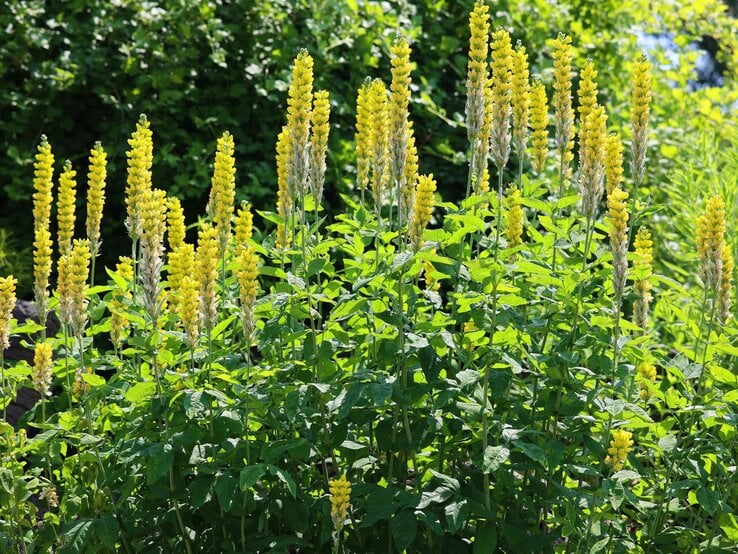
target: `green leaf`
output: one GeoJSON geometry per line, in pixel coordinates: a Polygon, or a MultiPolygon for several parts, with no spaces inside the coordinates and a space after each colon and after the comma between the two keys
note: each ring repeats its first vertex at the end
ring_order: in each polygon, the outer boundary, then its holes
{"type": "Polygon", "coordinates": [[[296,484],[294,480],[291,475],[282,469],[276,466],[272,465],[266,465],[267,469],[271,474],[276,476],[286,485],[288,490],[294,499],[296,496],[296,484]]]}
{"type": "Polygon", "coordinates": [[[711,515],[717,511],[719,504],[719,496],[716,492],[705,487],[701,487],[696,494],[697,500],[701,508],[711,515]]]}
{"type": "Polygon", "coordinates": [[[509,458],[510,452],[508,448],[504,446],[488,446],[484,453],[482,465],[482,472],[487,473],[494,472],[509,458]]]}
{"type": "Polygon", "coordinates": [[[147,483],[151,485],[167,474],[172,466],[174,457],[173,449],[171,444],[154,444],[149,450],[150,454],[150,458],[146,466],[147,483]]]}
{"type": "Polygon", "coordinates": [[[212,498],[211,490],[214,479],[214,475],[201,475],[196,478],[189,487],[191,501],[194,508],[200,508],[212,498]]]}
{"type": "Polygon", "coordinates": [[[224,512],[228,512],[231,508],[235,497],[236,492],[239,488],[239,483],[234,476],[229,473],[220,474],[215,478],[214,489],[221,508],[224,512]]]}
{"type": "Polygon", "coordinates": [[[417,530],[417,521],[415,515],[411,509],[402,509],[391,520],[391,530],[397,551],[401,553],[405,551],[412,543],[415,537],[417,530]]]}
{"type": "Polygon", "coordinates": [[[677,440],[676,436],[672,435],[667,435],[658,440],[658,445],[662,452],[665,453],[673,451],[677,444],[677,440]]]}
{"type": "Polygon", "coordinates": [[[512,442],[517,447],[529,458],[541,464],[544,468],[548,468],[548,460],[544,451],[538,446],[534,444],[524,442],[520,440],[516,440],[512,442]]]}
{"type": "Polygon", "coordinates": [[[125,395],[125,399],[129,402],[135,405],[138,405],[143,403],[154,394],[156,387],[155,382],[139,382],[129,388],[125,395]]]}
{"type": "Polygon", "coordinates": [[[497,528],[492,524],[487,524],[477,532],[474,542],[473,554],[488,554],[496,551],[497,541],[497,528]]]}
{"type": "Polygon", "coordinates": [[[93,526],[93,520],[87,519],[83,519],[68,523],[63,530],[64,542],[63,548],[59,551],[60,554],[84,552],[86,546],[93,526]]]}
{"type": "Polygon", "coordinates": [[[94,528],[96,536],[100,539],[103,544],[109,548],[114,548],[117,543],[119,536],[119,528],[118,523],[114,516],[108,515],[95,521],[94,528]]]}
{"type": "Polygon", "coordinates": [[[468,508],[466,499],[461,499],[461,500],[450,503],[445,508],[446,519],[449,527],[449,532],[454,533],[462,526],[465,521],[469,510],[468,508]]]}
{"type": "Polygon", "coordinates": [[[104,378],[98,375],[89,373],[82,373],[82,379],[88,384],[92,387],[98,387],[102,386],[106,384],[106,382],[104,378]]]}
{"type": "Polygon", "coordinates": [[[242,491],[245,491],[254,486],[259,479],[266,473],[266,468],[264,464],[258,464],[256,465],[247,466],[239,473],[239,486],[242,491]]]}

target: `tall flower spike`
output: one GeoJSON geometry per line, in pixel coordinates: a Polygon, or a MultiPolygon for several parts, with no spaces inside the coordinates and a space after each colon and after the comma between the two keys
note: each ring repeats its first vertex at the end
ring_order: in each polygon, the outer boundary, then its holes
{"type": "Polygon", "coordinates": [[[549,120],[546,90],[544,85],[537,79],[533,84],[531,90],[531,105],[530,114],[532,133],[531,141],[533,150],[532,155],[532,161],[533,169],[539,174],[544,170],[546,161],[548,154],[548,128],[549,120]]]}
{"type": "Polygon", "coordinates": [[[731,295],[733,276],[734,260],[730,249],[726,242],[723,249],[722,264],[722,271],[721,282],[717,298],[717,312],[718,320],[722,325],[726,322],[730,314],[731,295]]]}
{"type": "Polygon", "coordinates": [[[613,259],[613,284],[615,297],[619,299],[622,297],[627,275],[628,226],[627,200],[628,193],[618,188],[613,190],[611,194],[608,198],[608,217],[610,224],[610,240],[613,259]]]}
{"type": "Polygon", "coordinates": [[[217,230],[209,225],[202,226],[198,235],[198,243],[196,255],[196,261],[200,291],[200,320],[205,329],[212,330],[217,322],[218,299],[216,293],[217,267],[219,248],[217,230]]]}
{"type": "Polygon", "coordinates": [[[641,227],[637,232],[634,243],[635,251],[635,257],[633,262],[635,279],[633,289],[637,296],[633,306],[634,323],[643,329],[645,329],[648,322],[648,310],[651,299],[652,282],[650,278],[652,274],[653,260],[653,244],[650,233],[645,227],[641,227]]]}
{"type": "Polygon", "coordinates": [[[74,335],[80,336],[87,321],[86,302],[87,282],[89,275],[90,249],[87,240],[75,240],[69,254],[65,255],[60,258],[58,267],[59,273],[57,292],[59,296],[60,315],[62,322],[70,327],[74,335]]]}
{"type": "Polygon", "coordinates": [[[609,465],[616,472],[621,470],[634,443],[632,439],[632,433],[621,429],[614,433],[614,436],[610,443],[605,460],[605,464],[609,465]]]}
{"type": "Polygon", "coordinates": [[[254,326],[254,305],[258,291],[258,258],[252,245],[248,245],[240,250],[237,256],[237,260],[238,268],[236,272],[239,284],[240,294],[242,327],[244,336],[249,344],[253,342],[254,326]]]}
{"type": "Polygon", "coordinates": [[[638,184],[642,182],[645,171],[648,136],[648,128],[652,90],[651,65],[644,53],[636,64],[634,69],[631,111],[632,149],[631,167],[634,181],[638,184]]]}
{"type": "Polygon", "coordinates": [[[466,87],[467,93],[465,112],[468,139],[470,144],[471,151],[475,153],[480,135],[480,131],[483,124],[486,109],[485,90],[489,76],[488,66],[487,66],[489,47],[489,7],[481,1],[477,1],[470,15],[469,23],[470,31],[470,40],[466,87]]]}
{"type": "Polygon", "coordinates": [[[491,107],[493,102],[492,87],[492,80],[488,78],[488,82],[484,89],[485,107],[486,105],[484,116],[477,143],[477,148],[474,154],[474,165],[472,173],[473,192],[478,195],[488,191],[489,176],[488,169],[490,146],[490,140],[493,114],[491,107]]]}
{"type": "Polygon", "coordinates": [[[372,180],[372,192],[377,210],[381,209],[384,198],[384,191],[389,176],[388,167],[389,145],[389,108],[386,85],[379,79],[375,79],[370,85],[369,96],[369,106],[372,124],[372,162],[371,166],[372,180]]]}
{"type": "Polygon", "coordinates": [[[127,152],[127,181],[125,195],[125,201],[127,209],[127,215],[125,223],[130,237],[134,240],[139,240],[141,232],[140,198],[144,191],[151,189],[152,183],[151,171],[153,158],[153,142],[150,124],[145,115],[141,115],[134,131],[128,141],[130,148],[127,152]]]}
{"type": "Polygon", "coordinates": [[[175,197],[167,197],[166,202],[167,226],[167,238],[169,250],[173,251],[184,244],[186,236],[186,229],[184,212],[179,198],[175,197]]]}
{"type": "Polygon", "coordinates": [[[38,152],[35,156],[33,185],[34,189],[33,200],[34,228],[36,231],[41,227],[49,227],[51,215],[53,180],[53,171],[54,157],[50,146],[45,135],[41,135],[41,142],[38,147],[38,152]]]}
{"type": "Polygon", "coordinates": [[[390,168],[391,180],[398,205],[398,218],[407,211],[402,204],[403,200],[402,192],[405,187],[408,141],[409,137],[408,123],[409,117],[408,111],[410,95],[411,74],[410,56],[411,50],[406,40],[401,37],[396,39],[391,49],[391,70],[392,78],[390,86],[390,136],[389,140],[390,148],[390,168]]]}
{"type": "Polygon", "coordinates": [[[292,215],[293,204],[293,199],[288,184],[288,178],[287,163],[290,145],[290,132],[288,127],[284,126],[278,137],[276,148],[276,157],[278,188],[277,195],[277,212],[284,222],[278,224],[276,240],[276,245],[278,249],[286,248],[289,244],[291,238],[287,230],[287,224],[292,215]]]}
{"type": "Polygon", "coordinates": [[[198,291],[200,287],[198,281],[192,277],[186,274],[180,284],[178,303],[178,312],[187,340],[188,345],[191,350],[195,349],[199,335],[199,329],[198,325],[200,310],[200,303],[198,291]]]}
{"type": "Polygon", "coordinates": [[[570,160],[571,143],[573,135],[573,124],[574,116],[572,106],[572,63],[573,55],[570,37],[560,33],[553,43],[552,57],[554,62],[554,91],[553,100],[555,116],[555,141],[559,153],[561,166],[563,173],[567,173],[570,160]]]}
{"type": "Polygon", "coordinates": [[[656,380],[657,373],[655,367],[652,363],[644,361],[639,364],[637,371],[639,378],[639,390],[640,388],[639,397],[643,400],[648,400],[652,395],[652,388],[653,384],[656,380]]]}
{"type": "Polygon", "coordinates": [[[35,231],[34,250],[33,254],[34,266],[34,294],[36,307],[40,320],[44,325],[48,311],[48,305],[49,293],[48,288],[52,265],[52,241],[48,226],[42,226],[35,231]]]}
{"type": "Polygon", "coordinates": [[[72,168],[71,162],[68,159],[65,163],[63,171],[59,178],[59,193],[57,205],[58,237],[58,242],[59,254],[64,255],[68,253],[71,247],[71,242],[74,235],[76,198],[76,172],[72,168]]]}
{"type": "Polygon", "coordinates": [[[334,530],[337,534],[342,528],[347,516],[350,503],[350,497],[352,488],[350,483],[346,478],[344,473],[337,479],[333,480],[329,483],[331,511],[331,517],[334,530]]]}
{"type": "Polygon", "coordinates": [[[518,157],[522,160],[525,156],[527,140],[530,111],[530,87],[528,57],[525,47],[518,41],[513,54],[512,91],[513,133],[513,139],[518,157]]]}
{"type": "Polygon", "coordinates": [[[168,304],[175,313],[181,296],[182,283],[185,277],[190,276],[196,265],[195,250],[193,245],[187,243],[183,243],[169,253],[168,260],[168,275],[167,279],[169,288],[169,292],[167,296],[168,304]]]}
{"type": "Polygon", "coordinates": [[[233,217],[235,194],[235,159],[234,155],[235,149],[233,137],[227,130],[221,136],[217,142],[210,196],[210,207],[213,212],[213,219],[218,235],[222,253],[226,249],[231,237],[231,221],[233,217]]]}
{"type": "Polygon", "coordinates": [[[90,153],[89,160],[87,200],[87,210],[86,227],[87,237],[90,243],[92,258],[96,257],[101,246],[100,228],[101,224],[105,199],[105,192],[107,172],[107,155],[100,142],[96,142],[90,153]]]}
{"type": "Polygon", "coordinates": [[[593,218],[596,212],[598,204],[604,191],[604,164],[606,124],[607,117],[602,106],[596,106],[588,115],[584,122],[581,133],[579,186],[582,199],[583,215],[588,218],[593,218]]]}
{"type": "Polygon", "coordinates": [[[492,103],[491,107],[492,113],[490,144],[490,151],[499,171],[505,166],[508,160],[510,151],[510,120],[512,109],[511,103],[512,85],[513,51],[509,33],[505,30],[500,28],[492,34],[492,103]]]}
{"type": "Polygon", "coordinates": [[[166,230],[166,194],[163,190],[153,189],[144,192],[140,198],[142,223],[141,244],[141,276],[144,294],[145,306],[152,321],[157,321],[160,308],[160,283],[164,252],[164,237],[166,230]]]}
{"type": "Polygon", "coordinates": [[[508,247],[513,248],[522,244],[523,220],[523,211],[520,200],[521,195],[519,189],[513,188],[506,199],[507,209],[507,216],[505,232],[505,236],[508,247]]]}
{"type": "Polygon", "coordinates": [[[289,148],[287,158],[287,182],[291,193],[298,198],[302,198],[307,190],[309,171],[309,137],[313,91],[313,60],[306,50],[300,50],[294,62],[292,72],[292,80],[288,92],[288,104],[287,125],[289,129],[289,148]]]}
{"type": "Polygon", "coordinates": [[[125,286],[121,288],[117,286],[113,291],[111,300],[109,305],[111,314],[111,329],[110,333],[112,342],[116,348],[120,348],[124,335],[130,324],[128,320],[124,315],[126,302],[130,300],[131,294],[128,289],[134,278],[133,263],[130,257],[121,256],[116,266],[116,272],[125,282],[125,286]]]}
{"type": "Polygon", "coordinates": [[[588,59],[585,63],[584,67],[581,72],[578,93],[579,106],[578,110],[580,122],[584,122],[588,116],[596,106],[597,102],[598,86],[597,88],[596,78],[598,74],[591,59],[588,59]]]}
{"type": "Polygon", "coordinates": [[[370,102],[370,86],[371,82],[368,77],[359,89],[357,99],[356,131],[355,135],[357,159],[357,181],[356,186],[359,191],[368,188],[371,162],[373,150],[372,141],[373,136],[370,102]]]}
{"type": "Polygon", "coordinates": [[[251,241],[253,233],[253,217],[250,204],[246,202],[242,202],[241,206],[238,211],[236,218],[235,229],[235,240],[238,247],[242,247],[247,245],[251,241]]]}
{"type": "Polygon", "coordinates": [[[423,244],[423,234],[425,229],[430,221],[434,205],[434,194],[436,190],[436,182],[431,174],[419,176],[415,194],[412,216],[410,224],[409,235],[413,248],[417,251],[423,244]]]}
{"type": "Polygon", "coordinates": [[[310,154],[310,179],[312,191],[316,208],[320,205],[322,199],[326,168],[326,155],[330,128],[329,124],[330,112],[329,92],[322,90],[315,93],[312,114],[312,132],[310,154]]]}
{"type": "Polygon", "coordinates": [[[717,195],[707,200],[705,212],[698,218],[696,230],[698,255],[700,263],[700,275],[706,287],[712,291],[716,291],[720,288],[722,273],[725,226],[725,206],[721,196],[717,195]]]}
{"type": "Polygon", "coordinates": [[[0,277],[0,353],[10,346],[9,338],[10,336],[10,325],[12,317],[12,313],[16,302],[16,279],[12,275],[5,277],[0,277]]]}
{"type": "Polygon", "coordinates": [[[34,358],[34,367],[31,378],[35,390],[44,398],[51,395],[52,371],[53,363],[52,350],[52,346],[50,342],[38,342],[35,347],[34,358]]]}
{"type": "Polygon", "coordinates": [[[605,167],[604,169],[607,194],[609,195],[613,189],[620,187],[623,181],[623,146],[618,133],[610,133],[605,140],[605,167]]]}

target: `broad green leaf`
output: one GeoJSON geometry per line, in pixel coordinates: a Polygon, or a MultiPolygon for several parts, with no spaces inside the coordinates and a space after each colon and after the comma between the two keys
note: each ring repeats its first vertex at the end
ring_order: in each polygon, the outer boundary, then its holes
{"type": "Polygon", "coordinates": [[[485,473],[489,473],[497,471],[500,466],[509,459],[510,452],[508,448],[500,445],[501,446],[488,446],[484,453],[482,465],[482,471],[485,473]]]}
{"type": "Polygon", "coordinates": [[[94,522],[94,528],[96,536],[101,540],[103,544],[109,548],[114,548],[117,543],[119,536],[119,526],[117,521],[113,515],[108,515],[94,522]]]}
{"type": "Polygon", "coordinates": [[[169,472],[173,462],[174,454],[171,444],[155,444],[150,449],[150,457],[146,465],[146,471],[147,481],[149,485],[153,484],[169,472]]]}
{"type": "Polygon", "coordinates": [[[241,490],[245,491],[254,486],[259,479],[266,473],[266,468],[264,464],[259,464],[248,466],[241,470],[239,477],[239,485],[241,490]]]}
{"type": "Polygon", "coordinates": [[[220,506],[223,511],[226,512],[230,511],[232,505],[236,494],[239,488],[239,483],[234,476],[229,473],[216,475],[214,486],[213,487],[217,497],[220,506]]]}
{"type": "Polygon", "coordinates": [[[486,524],[477,532],[474,541],[473,554],[489,554],[496,551],[497,543],[497,529],[495,525],[491,524],[486,524]]]}
{"type": "Polygon", "coordinates": [[[396,550],[401,553],[405,551],[412,543],[415,538],[417,530],[417,522],[416,517],[413,511],[409,509],[402,509],[391,518],[391,526],[392,536],[394,540],[396,550]]]}
{"type": "Polygon", "coordinates": [[[521,440],[516,440],[512,442],[517,447],[529,458],[541,464],[544,468],[548,468],[548,460],[544,451],[538,446],[534,444],[524,442],[521,440]]]}
{"type": "Polygon", "coordinates": [[[125,399],[132,404],[142,404],[154,394],[156,390],[156,384],[153,382],[138,382],[129,389],[128,390],[125,395],[125,399]]]}

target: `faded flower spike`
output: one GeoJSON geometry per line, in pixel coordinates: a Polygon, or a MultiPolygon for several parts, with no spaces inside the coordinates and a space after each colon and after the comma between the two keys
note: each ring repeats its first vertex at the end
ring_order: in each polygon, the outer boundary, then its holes
{"type": "Polygon", "coordinates": [[[720,288],[722,273],[725,226],[725,206],[721,196],[716,195],[707,200],[705,212],[698,218],[696,230],[698,256],[700,263],[700,275],[706,287],[714,292],[720,288]]]}
{"type": "Polygon", "coordinates": [[[126,152],[128,169],[125,196],[125,201],[127,209],[126,227],[131,237],[134,241],[141,237],[141,228],[140,198],[144,191],[151,189],[152,183],[151,171],[153,159],[153,140],[149,122],[145,115],[141,115],[135,130],[128,142],[130,149],[126,152]]]}
{"type": "Polygon", "coordinates": [[[633,312],[634,314],[634,323],[644,330],[648,322],[648,309],[651,299],[651,292],[652,286],[650,278],[652,273],[653,261],[653,244],[650,233],[645,227],[641,227],[637,232],[634,243],[635,251],[635,257],[633,262],[635,273],[635,280],[633,286],[633,290],[639,296],[634,302],[633,312]]]}
{"type": "Polygon", "coordinates": [[[217,322],[218,299],[216,294],[217,264],[219,257],[218,231],[210,225],[203,225],[198,235],[198,244],[196,254],[196,261],[198,277],[200,288],[200,316],[202,324],[207,330],[212,330],[217,322]]]}
{"type": "Polygon", "coordinates": [[[632,141],[632,154],[631,165],[635,184],[641,184],[645,172],[646,156],[648,137],[648,128],[652,90],[651,65],[646,56],[642,55],[640,59],[635,65],[633,77],[633,85],[631,111],[632,141]]]}
{"type": "Polygon", "coordinates": [[[726,242],[723,249],[722,264],[722,274],[720,286],[717,297],[717,312],[718,320],[722,325],[726,322],[730,315],[731,294],[733,277],[734,262],[731,250],[726,242]]]}
{"type": "Polygon", "coordinates": [[[549,120],[546,90],[544,85],[539,80],[535,80],[531,88],[530,105],[530,120],[532,132],[532,161],[533,169],[539,174],[543,171],[548,154],[548,128],[549,120]]]}
{"type": "Polygon", "coordinates": [[[109,304],[111,315],[111,340],[117,349],[121,347],[125,332],[131,324],[123,313],[125,308],[125,302],[131,299],[131,294],[128,290],[134,278],[133,262],[130,257],[121,256],[116,266],[116,272],[124,281],[126,285],[122,288],[116,287],[112,294],[112,299],[109,304]]]}
{"type": "Polygon", "coordinates": [[[313,98],[313,59],[304,48],[298,54],[294,62],[292,72],[292,80],[288,92],[288,103],[287,126],[289,130],[289,147],[287,157],[287,181],[290,192],[296,197],[301,199],[307,190],[309,171],[309,140],[311,113],[313,98]]]}
{"type": "Polygon", "coordinates": [[[489,45],[489,7],[481,1],[477,1],[470,15],[469,25],[471,34],[470,41],[466,88],[467,94],[465,113],[468,139],[473,153],[476,149],[476,144],[480,135],[480,131],[485,115],[485,89],[488,78],[488,70],[487,65],[489,45]]]}
{"type": "Polygon", "coordinates": [[[505,237],[507,241],[508,247],[512,248],[522,244],[523,220],[523,210],[520,201],[521,194],[519,189],[513,188],[506,200],[507,208],[507,217],[505,233],[505,237]]]}
{"type": "Polygon", "coordinates": [[[373,150],[372,145],[372,120],[369,95],[370,93],[370,81],[368,78],[359,89],[357,99],[356,131],[355,136],[357,160],[357,179],[356,188],[362,191],[367,188],[369,181],[371,159],[373,150]]]}
{"type": "Polygon", "coordinates": [[[419,176],[416,190],[412,216],[410,224],[409,236],[414,249],[417,250],[423,245],[423,233],[431,218],[434,205],[434,195],[436,188],[436,182],[432,174],[419,176]]]}
{"type": "Polygon", "coordinates": [[[253,246],[249,245],[241,249],[237,255],[237,260],[238,268],[236,272],[239,284],[241,308],[241,315],[243,332],[248,344],[252,343],[254,332],[254,305],[258,291],[258,258],[253,246]]]}
{"type": "Polygon", "coordinates": [[[375,79],[371,84],[369,90],[369,108],[372,124],[372,136],[371,140],[372,150],[371,177],[372,191],[376,207],[379,211],[384,200],[384,192],[389,175],[388,169],[389,165],[389,105],[386,86],[381,79],[375,79]]]}
{"type": "Polygon", "coordinates": [[[512,91],[513,52],[510,35],[506,30],[499,28],[492,36],[492,104],[490,108],[492,112],[492,116],[490,140],[490,152],[499,171],[505,166],[508,160],[510,151],[510,120],[512,109],[511,101],[512,91]]]}
{"type": "Polygon", "coordinates": [[[40,342],[35,345],[34,362],[34,368],[31,377],[35,390],[44,398],[51,395],[52,369],[53,365],[52,352],[52,346],[50,342],[40,342]]]}
{"type": "Polygon", "coordinates": [[[407,159],[405,169],[405,175],[404,186],[402,190],[402,208],[403,208],[402,221],[407,220],[411,213],[414,200],[414,195],[418,177],[419,165],[418,155],[412,123],[411,121],[408,128],[408,144],[407,159]]]}
{"type": "Polygon", "coordinates": [[[390,100],[389,104],[390,118],[389,145],[391,182],[397,198],[399,215],[400,218],[407,211],[402,205],[402,192],[405,186],[407,155],[409,136],[408,109],[410,96],[411,74],[410,56],[411,50],[406,40],[400,36],[393,44],[391,50],[392,79],[390,85],[390,100]]]}
{"type": "Polygon", "coordinates": [[[566,173],[570,159],[570,145],[573,133],[573,125],[574,115],[572,107],[572,62],[573,56],[571,44],[571,37],[560,34],[553,42],[554,49],[552,53],[554,64],[554,95],[553,100],[555,115],[555,125],[556,129],[555,140],[561,159],[562,174],[566,173]]]}
{"type": "Polygon", "coordinates": [[[639,378],[639,390],[640,388],[639,397],[643,400],[651,399],[653,383],[655,383],[657,374],[655,366],[649,362],[643,362],[638,366],[637,371],[639,378]]]}
{"type": "Polygon", "coordinates": [[[605,153],[604,164],[605,178],[607,194],[609,195],[613,189],[620,187],[623,181],[623,146],[618,133],[610,133],[605,140],[605,153]]]}
{"type": "Polygon", "coordinates": [[[350,503],[351,485],[343,474],[337,479],[333,480],[329,483],[331,510],[331,517],[333,524],[334,531],[337,533],[342,529],[347,516],[350,503]]]}
{"type": "Polygon", "coordinates": [[[57,204],[58,240],[59,255],[66,255],[71,247],[71,242],[74,235],[75,219],[76,185],[76,172],[72,168],[71,162],[67,160],[64,165],[63,171],[59,178],[59,194],[57,204]]]}
{"type": "Polygon", "coordinates": [[[276,248],[283,249],[290,245],[291,238],[287,230],[287,224],[292,214],[294,203],[288,184],[288,180],[287,161],[290,147],[289,128],[285,125],[278,136],[276,147],[277,182],[278,180],[277,203],[276,207],[278,215],[282,218],[283,222],[278,224],[276,238],[276,248]]]}
{"type": "Polygon", "coordinates": [[[528,57],[525,47],[518,41],[513,55],[512,82],[513,138],[518,156],[522,160],[525,156],[530,110],[530,89],[528,57]]]}
{"type": "Polygon", "coordinates": [[[100,142],[96,142],[90,153],[88,176],[86,233],[91,247],[91,254],[93,258],[97,256],[101,245],[100,230],[105,199],[105,192],[107,172],[107,155],[100,142]]]}
{"type": "Polygon", "coordinates": [[[320,204],[322,199],[326,168],[326,155],[330,128],[329,124],[330,110],[329,92],[322,90],[315,93],[312,114],[312,132],[310,154],[310,179],[316,210],[320,204]]]}
{"type": "Polygon", "coordinates": [[[616,298],[622,298],[624,288],[627,274],[628,224],[627,201],[628,193],[619,188],[614,190],[608,198],[608,216],[610,224],[610,239],[613,258],[613,285],[616,298]]]}
{"type": "Polygon", "coordinates": [[[605,459],[605,464],[609,465],[616,472],[621,470],[634,443],[632,439],[632,433],[624,430],[618,430],[611,441],[608,449],[608,453],[605,459]]]}
{"type": "Polygon", "coordinates": [[[142,220],[141,249],[141,278],[143,286],[145,306],[153,322],[157,322],[160,306],[159,302],[161,270],[163,265],[164,247],[164,237],[166,230],[166,193],[158,189],[152,189],[144,192],[140,199],[140,208],[142,220]]]}
{"type": "Polygon", "coordinates": [[[6,277],[0,277],[0,354],[10,346],[9,338],[10,336],[10,325],[12,317],[12,313],[16,302],[16,279],[11,275],[6,277]]]}

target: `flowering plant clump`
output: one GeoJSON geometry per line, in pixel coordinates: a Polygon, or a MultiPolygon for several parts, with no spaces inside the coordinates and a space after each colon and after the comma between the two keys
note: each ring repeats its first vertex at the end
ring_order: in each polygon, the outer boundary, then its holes
{"type": "Polygon", "coordinates": [[[60,317],[61,331],[48,337],[36,323],[14,323],[15,280],[0,277],[0,353],[17,334],[34,349],[33,364],[0,359],[3,410],[21,387],[36,388],[42,399],[15,427],[0,421],[0,551],[19,552],[590,552],[729,551],[736,544],[735,478],[738,329],[732,312],[733,243],[730,197],[706,197],[688,232],[679,237],[685,275],[665,276],[661,238],[678,233],[652,196],[645,162],[659,153],[647,153],[653,67],[645,60],[634,60],[632,107],[612,102],[593,62],[580,60],[575,41],[562,33],[541,53],[511,42],[512,29],[492,28],[488,6],[477,1],[470,18],[465,104],[467,184],[458,203],[441,197],[443,175],[424,172],[427,137],[416,133],[424,75],[411,61],[417,49],[409,35],[392,40],[382,78],[367,79],[356,94],[354,165],[331,167],[332,132],[347,114],[332,109],[330,88],[306,49],[294,59],[282,129],[275,129],[276,204],[258,209],[247,202],[235,166],[244,138],[222,131],[212,160],[209,201],[196,216],[154,178],[156,113],[132,123],[126,159],[109,161],[128,168],[123,203],[130,246],[101,284],[93,279],[104,209],[107,154],[98,143],[89,157],[86,239],[76,235],[75,171],[66,163],[59,179],[57,242],[52,241],[53,158],[48,140],[41,140],[34,169],[35,299],[42,322],[51,310],[60,317]],[[341,196],[342,208],[328,210],[324,198],[341,196]]]}

